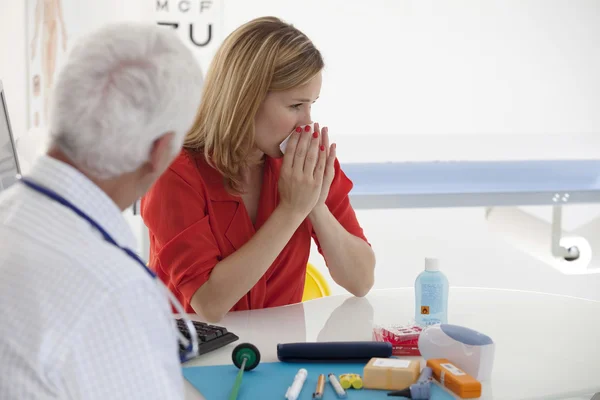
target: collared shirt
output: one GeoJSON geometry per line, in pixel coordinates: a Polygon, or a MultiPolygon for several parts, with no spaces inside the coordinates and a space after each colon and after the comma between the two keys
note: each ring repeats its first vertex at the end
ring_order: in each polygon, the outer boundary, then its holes
{"type": "MultiPolygon", "coordinates": [[[[141,213],[150,234],[150,265],[178,298],[189,313],[195,312],[190,305],[191,298],[198,288],[207,281],[216,264],[243,246],[264,224],[279,203],[278,186],[279,172],[283,160],[266,157],[259,203],[254,225],[248,214],[241,197],[230,194],[225,188],[223,178],[219,172],[208,164],[202,154],[193,154],[183,150],[167,171],[160,177],[142,200],[141,213]]],[[[270,267],[249,292],[234,305],[232,311],[273,307],[301,302],[312,238],[316,242],[318,250],[322,253],[319,241],[308,218],[301,224],[270,267]]],[[[326,203],[330,211],[348,232],[367,241],[347,197],[353,185],[335,160],[335,174],[326,203]]],[[[251,260],[247,260],[248,265],[241,268],[252,268],[251,260]]]]}
{"type": "MultiPolygon", "coordinates": [[[[177,349],[177,338],[168,299],[145,270],[121,250],[105,241],[91,225],[68,208],[20,183],[16,183],[0,194],[0,400],[47,399],[183,399],[183,383],[177,349]]],[[[134,248],[134,237],[119,208],[103,191],[75,169],[53,158],[40,157],[28,177],[37,183],[56,192],[79,208],[105,229],[121,246],[134,248]]]]}

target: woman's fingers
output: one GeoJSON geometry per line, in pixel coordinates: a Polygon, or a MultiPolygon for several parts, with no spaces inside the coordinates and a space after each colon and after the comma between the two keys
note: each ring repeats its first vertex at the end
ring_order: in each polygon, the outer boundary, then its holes
{"type": "Polygon", "coordinates": [[[319,149],[320,143],[318,126],[315,126],[315,131],[312,133],[308,133],[311,135],[311,139],[308,151],[306,157],[304,167],[304,172],[306,176],[313,176],[315,168],[317,164],[319,157],[319,149]]]}
{"type": "Polygon", "coordinates": [[[291,135],[286,145],[283,163],[282,167],[291,171],[293,167],[295,158],[295,152],[300,138],[300,134],[298,130],[294,130],[291,135]]]}
{"type": "Polygon", "coordinates": [[[298,178],[305,177],[312,177],[320,182],[323,180],[323,176],[329,174],[335,160],[335,152],[329,143],[328,128],[324,127],[321,129],[318,123],[314,123],[314,133],[308,129],[296,128],[289,139],[284,156],[283,166],[291,171],[293,175],[298,178]]]}
{"type": "Polygon", "coordinates": [[[327,162],[325,174],[332,179],[335,173],[335,169],[336,149],[336,145],[335,143],[330,146],[329,150],[329,154],[327,158],[327,162]]]}
{"type": "Polygon", "coordinates": [[[323,180],[326,167],[327,163],[327,151],[322,143],[319,147],[319,155],[318,162],[314,171],[314,178],[316,182],[320,185],[322,185],[323,180]]]}
{"type": "Polygon", "coordinates": [[[295,154],[293,168],[294,173],[297,177],[301,177],[304,173],[304,168],[306,157],[313,139],[311,133],[304,131],[298,134],[300,137],[297,146],[295,150],[295,154]]]}
{"type": "Polygon", "coordinates": [[[321,132],[322,139],[322,143],[321,143],[324,148],[324,149],[326,152],[325,154],[328,156],[330,152],[329,146],[330,147],[328,132],[328,127],[323,127],[322,131],[321,132]]]}

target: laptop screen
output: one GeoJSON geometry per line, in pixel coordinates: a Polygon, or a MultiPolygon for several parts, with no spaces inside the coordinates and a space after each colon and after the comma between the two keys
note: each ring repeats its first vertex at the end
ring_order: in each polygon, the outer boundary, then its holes
{"type": "Polygon", "coordinates": [[[20,170],[14,137],[12,133],[8,113],[5,94],[3,88],[1,80],[0,82],[0,191],[4,190],[16,182],[21,171],[20,170]]]}

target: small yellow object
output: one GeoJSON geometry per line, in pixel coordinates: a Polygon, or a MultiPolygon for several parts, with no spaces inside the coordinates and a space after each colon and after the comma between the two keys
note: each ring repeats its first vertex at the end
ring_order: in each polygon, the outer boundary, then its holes
{"type": "Polygon", "coordinates": [[[363,386],[363,382],[361,376],[357,374],[353,373],[350,373],[346,374],[341,374],[339,380],[341,385],[344,389],[348,389],[351,387],[355,389],[361,389],[363,386]]]}
{"type": "Polygon", "coordinates": [[[365,389],[394,390],[401,390],[416,382],[419,376],[420,368],[420,361],[416,360],[409,360],[394,358],[372,358],[364,368],[363,375],[365,389]]]}

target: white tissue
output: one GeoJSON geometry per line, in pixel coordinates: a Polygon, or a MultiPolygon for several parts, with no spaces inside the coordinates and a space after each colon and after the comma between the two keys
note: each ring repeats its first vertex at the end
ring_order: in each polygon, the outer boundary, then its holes
{"type": "MultiPolygon", "coordinates": [[[[290,137],[291,137],[296,128],[294,128],[294,131],[292,131],[280,145],[279,147],[280,147],[281,152],[285,154],[285,150],[290,137]]],[[[300,127],[303,131],[304,132],[305,127],[308,126],[310,127],[310,131],[304,133],[309,134],[315,133],[314,132],[315,123],[310,123],[312,124],[304,125],[300,126],[300,127]]]]}

